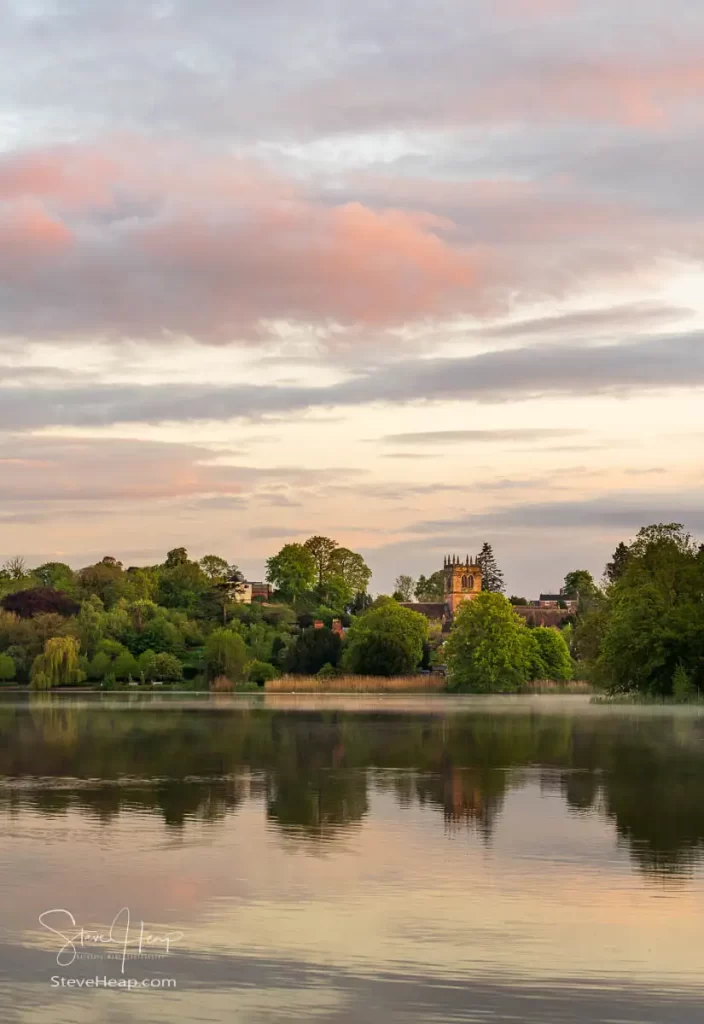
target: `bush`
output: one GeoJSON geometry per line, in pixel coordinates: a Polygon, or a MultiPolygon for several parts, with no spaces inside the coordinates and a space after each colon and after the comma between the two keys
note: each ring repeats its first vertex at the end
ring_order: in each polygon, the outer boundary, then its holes
{"type": "Polygon", "coordinates": [[[340,677],[342,673],[338,668],[327,662],[316,674],[317,678],[322,680],[336,678],[340,677]]]}
{"type": "Polygon", "coordinates": [[[50,588],[39,587],[15,592],[4,597],[0,603],[4,609],[17,615],[21,618],[32,618],[37,615],[50,613],[57,614],[65,618],[77,615],[81,606],[64,592],[50,588]]]}
{"type": "Polygon", "coordinates": [[[204,649],[204,659],[206,667],[206,674],[209,680],[213,681],[225,677],[233,682],[244,680],[246,674],[247,656],[246,646],[242,637],[232,630],[221,628],[212,632],[206,641],[204,649]]]}
{"type": "Polygon", "coordinates": [[[0,682],[9,682],[15,679],[16,673],[16,667],[12,658],[7,653],[2,653],[0,656],[0,682]]]}
{"type": "Polygon", "coordinates": [[[181,680],[183,673],[181,662],[173,655],[166,653],[160,653],[155,655],[153,663],[152,674],[152,678],[158,680],[168,682],[181,680]]]}
{"type": "Polygon", "coordinates": [[[280,673],[274,666],[267,662],[255,660],[250,664],[248,672],[248,680],[258,686],[262,686],[267,682],[279,677],[280,673]]]}
{"type": "Polygon", "coordinates": [[[90,680],[95,681],[103,680],[109,671],[112,663],[109,655],[99,650],[89,664],[87,673],[90,680]]]}
{"type": "Polygon", "coordinates": [[[567,644],[564,638],[557,630],[546,627],[536,627],[530,631],[530,635],[537,645],[538,655],[537,672],[532,673],[532,679],[543,679],[557,681],[566,681],[572,678],[572,662],[567,644]]]}
{"type": "Polygon", "coordinates": [[[117,680],[127,680],[129,679],[138,680],[140,675],[140,670],[138,662],[129,651],[125,650],[112,663],[111,670],[117,680]]]}
{"type": "Polygon", "coordinates": [[[346,646],[342,662],[344,668],[354,674],[387,676],[405,675],[414,671],[421,661],[429,630],[427,619],[418,613],[403,607],[388,597],[384,602],[377,599],[376,606],[356,618],[348,632],[346,646]]]}
{"type": "Polygon", "coordinates": [[[680,662],[674,672],[672,686],[674,698],[679,701],[686,701],[694,697],[695,689],[691,679],[681,662],[680,662]]]}
{"type": "Polygon", "coordinates": [[[340,636],[325,627],[310,627],[301,633],[288,653],[287,660],[287,668],[290,672],[309,675],[315,674],[324,665],[328,663],[337,665],[341,657],[342,642],[340,636]]]}

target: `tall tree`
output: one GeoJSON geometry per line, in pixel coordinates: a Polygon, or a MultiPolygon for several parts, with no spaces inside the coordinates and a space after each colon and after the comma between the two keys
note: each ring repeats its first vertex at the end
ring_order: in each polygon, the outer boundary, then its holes
{"type": "Polygon", "coordinates": [[[614,583],[621,578],[624,573],[630,557],[630,552],[628,547],[624,542],[620,542],[615,550],[611,561],[606,564],[604,575],[609,583],[614,583]]]}
{"type": "Polygon", "coordinates": [[[443,600],[445,589],[445,583],[443,570],[438,570],[427,578],[421,574],[418,579],[415,589],[415,595],[418,601],[425,602],[439,602],[443,600]]]}
{"type": "Polygon", "coordinates": [[[402,574],[395,579],[395,592],[394,596],[399,600],[405,602],[411,602],[413,598],[416,582],[410,575],[402,574]]]}
{"type": "Polygon", "coordinates": [[[532,650],[536,645],[529,640],[530,631],[503,595],[483,591],[475,600],[464,602],[457,611],[450,635],[444,647],[448,668],[450,686],[454,689],[478,692],[507,692],[519,688],[531,675],[532,650]]]}
{"type": "Polygon", "coordinates": [[[306,541],[304,545],[305,549],[310,553],[314,560],[318,588],[323,591],[325,583],[330,573],[330,566],[333,554],[338,546],[337,542],[328,537],[320,536],[313,536],[306,541]]]}
{"type": "Polygon", "coordinates": [[[424,616],[389,599],[356,618],[348,631],[343,659],[343,666],[354,673],[366,675],[394,676],[407,674],[414,671],[420,663],[423,656],[424,645],[428,638],[428,621],[424,616]]]}
{"type": "Polygon", "coordinates": [[[267,581],[287,598],[295,602],[304,594],[312,589],[316,580],[316,563],[313,555],[304,545],[297,543],[285,544],[278,554],[267,559],[267,581]]]}
{"type": "Polygon", "coordinates": [[[366,593],[372,574],[361,554],[344,547],[337,547],[331,557],[328,568],[329,578],[327,582],[335,588],[343,599],[338,603],[343,606],[349,605],[357,594],[366,593]]]}
{"type": "Polygon", "coordinates": [[[587,600],[594,597],[597,592],[597,588],[593,576],[588,570],[581,569],[569,572],[565,577],[563,587],[564,591],[567,596],[579,598],[581,600],[587,600]]]}
{"type": "Polygon", "coordinates": [[[32,667],[31,680],[33,688],[46,689],[56,686],[69,685],[81,682],[85,677],[80,667],[79,658],[79,643],[75,637],[67,636],[63,637],[54,637],[46,641],[43,654],[37,656],[32,667]]]}
{"type": "Polygon", "coordinates": [[[505,584],[502,571],[499,568],[491,544],[485,541],[477,558],[477,562],[481,569],[482,573],[482,590],[494,593],[503,593],[505,584]]]}
{"type": "Polygon", "coordinates": [[[225,559],[215,555],[205,555],[199,562],[200,568],[209,580],[214,583],[219,583],[224,582],[229,568],[228,562],[225,559]]]}

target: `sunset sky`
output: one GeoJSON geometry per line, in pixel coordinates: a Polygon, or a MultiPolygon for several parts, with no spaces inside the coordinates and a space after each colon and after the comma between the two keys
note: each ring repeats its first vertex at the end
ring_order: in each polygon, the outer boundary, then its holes
{"type": "Polygon", "coordinates": [[[221,553],[255,579],[281,544],[322,532],[363,553],[374,571],[372,591],[388,590],[400,572],[430,574],[448,552],[473,553],[490,540],[512,592],[534,597],[580,566],[599,574],[617,543],[648,522],[677,520],[704,534],[701,448],[704,442],[704,6],[697,0],[247,0],[0,0],[0,558],[61,559],[77,567],[111,553],[128,564],[159,562],[169,548],[185,544],[193,556],[221,553]]]}

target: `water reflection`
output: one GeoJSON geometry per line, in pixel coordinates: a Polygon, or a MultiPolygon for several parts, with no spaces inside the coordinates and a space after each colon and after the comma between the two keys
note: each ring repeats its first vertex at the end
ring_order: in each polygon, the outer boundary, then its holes
{"type": "Polygon", "coordinates": [[[187,830],[193,822],[216,823],[235,813],[245,800],[261,801],[272,827],[300,842],[333,842],[366,818],[373,793],[392,795],[398,809],[436,809],[438,826],[451,832],[469,828],[490,844],[509,794],[535,782],[555,792],[573,815],[594,814],[613,823],[618,837],[642,871],[657,877],[687,873],[701,856],[704,845],[704,720],[698,716],[626,713],[584,714],[582,705],[546,715],[533,707],[503,715],[482,707],[452,713],[324,710],[290,710],[224,702],[92,704],[37,694],[38,698],[0,703],[0,810],[14,817],[29,809],[46,817],[76,810],[106,824],[128,810],[160,815],[168,830],[187,830]]]}

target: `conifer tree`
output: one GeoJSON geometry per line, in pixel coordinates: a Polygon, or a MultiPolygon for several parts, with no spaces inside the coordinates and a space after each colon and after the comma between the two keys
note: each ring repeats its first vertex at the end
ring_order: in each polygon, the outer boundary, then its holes
{"type": "Polygon", "coordinates": [[[491,544],[485,541],[477,558],[477,562],[482,571],[482,590],[495,593],[503,593],[505,587],[503,573],[499,568],[495,558],[491,544]]]}

